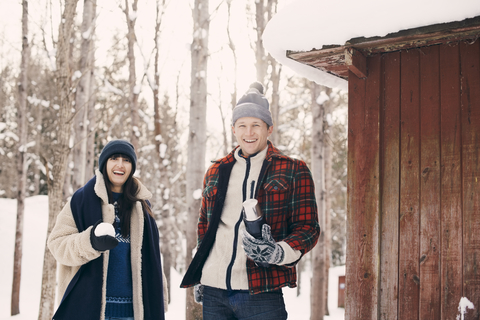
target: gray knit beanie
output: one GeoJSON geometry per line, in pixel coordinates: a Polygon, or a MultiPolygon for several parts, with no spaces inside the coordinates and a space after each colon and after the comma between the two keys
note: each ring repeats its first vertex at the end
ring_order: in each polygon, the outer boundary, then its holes
{"type": "Polygon", "coordinates": [[[132,167],[132,174],[135,172],[137,159],[135,151],[133,145],[129,142],[125,140],[113,140],[107,143],[101,152],[99,159],[99,170],[102,171],[107,161],[112,155],[117,154],[121,154],[126,156],[131,159],[132,167]]]}
{"type": "Polygon", "coordinates": [[[258,82],[253,82],[250,86],[246,93],[239,99],[236,106],[233,111],[232,120],[232,126],[239,118],[246,117],[253,117],[258,118],[262,120],[269,126],[273,126],[273,123],[271,113],[269,110],[269,104],[268,100],[264,97],[264,88],[262,84],[258,82]]]}

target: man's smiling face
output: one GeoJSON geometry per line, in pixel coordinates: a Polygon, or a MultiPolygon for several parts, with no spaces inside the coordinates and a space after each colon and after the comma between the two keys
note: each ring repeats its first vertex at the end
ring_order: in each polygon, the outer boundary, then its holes
{"type": "Polygon", "coordinates": [[[262,120],[258,118],[252,117],[242,117],[236,121],[232,129],[235,136],[244,156],[248,157],[251,155],[255,154],[264,149],[267,145],[267,139],[271,134],[273,130],[272,126],[268,127],[266,123],[262,120]]]}

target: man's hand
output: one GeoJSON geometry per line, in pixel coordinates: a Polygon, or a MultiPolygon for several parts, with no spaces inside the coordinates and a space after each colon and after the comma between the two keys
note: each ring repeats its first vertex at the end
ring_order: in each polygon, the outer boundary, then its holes
{"type": "Polygon", "coordinates": [[[194,296],[195,302],[199,304],[203,304],[203,292],[204,286],[201,284],[196,284],[194,287],[194,296]]]}
{"type": "Polygon", "coordinates": [[[257,263],[262,263],[277,264],[283,261],[284,256],[284,252],[281,246],[275,242],[271,234],[271,230],[270,225],[264,224],[262,228],[262,239],[257,239],[252,236],[245,230],[243,230],[243,247],[248,257],[257,263]]]}

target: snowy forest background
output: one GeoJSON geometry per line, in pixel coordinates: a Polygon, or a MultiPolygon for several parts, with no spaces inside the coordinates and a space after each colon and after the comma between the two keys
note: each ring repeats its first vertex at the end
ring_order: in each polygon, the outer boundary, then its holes
{"type": "MultiPolygon", "coordinates": [[[[252,81],[264,83],[276,126],[271,141],[288,155],[306,160],[314,175],[323,233],[316,248],[299,263],[299,276],[306,270],[311,279],[299,278],[299,288],[305,283],[311,284],[311,319],[321,319],[327,313],[328,269],[345,264],[346,168],[346,92],[320,86],[296,75],[280,65],[266,53],[260,37],[269,20],[284,3],[280,0],[108,0],[20,1],[0,0],[0,198],[17,199],[15,247],[1,252],[14,252],[14,271],[12,285],[12,314],[19,299],[25,198],[48,194],[48,233],[54,223],[56,215],[69,197],[92,177],[100,151],[107,142],[116,138],[126,138],[135,145],[138,157],[136,174],[153,193],[152,203],[160,231],[164,268],[169,279],[171,269],[182,275],[189,263],[196,240],[195,230],[203,175],[211,160],[227,154],[236,144],[231,133],[231,110],[252,81]]],[[[47,249],[45,256],[39,319],[50,319],[54,303],[55,263],[47,249]]],[[[187,293],[186,318],[195,320],[198,307],[187,293]]]]}

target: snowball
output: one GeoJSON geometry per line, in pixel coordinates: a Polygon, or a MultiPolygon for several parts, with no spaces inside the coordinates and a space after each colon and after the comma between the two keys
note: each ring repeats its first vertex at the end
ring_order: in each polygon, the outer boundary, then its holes
{"type": "Polygon", "coordinates": [[[100,236],[109,235],[113,237],[115,237],[115,231],[113,225],[108,223],[103,222],[98,225],[97,226],[95,229],[95,236],[100,237],[100,236]]]}

